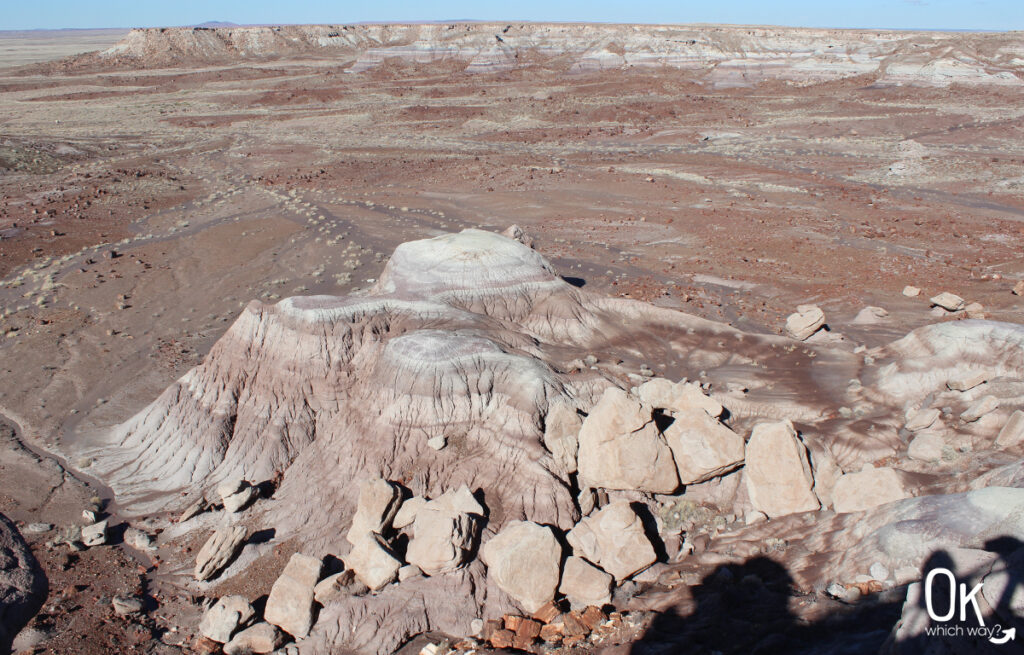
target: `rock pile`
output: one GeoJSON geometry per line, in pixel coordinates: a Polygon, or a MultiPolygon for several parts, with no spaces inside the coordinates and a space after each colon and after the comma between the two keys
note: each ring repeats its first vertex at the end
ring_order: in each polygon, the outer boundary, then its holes
{"type": "MultiPolygon", "coordinates": [[[[216,520],[204,512],[223,503],[223,521],[199,552],[194,577],[207,582],[282,545],[298,551],[270,587],[262,617],[235,608],[216,637],[233,650],[267,648],[291,638],[299,652],[391,653],[415,635],[433,630],[468,640],[487,622],[488,642],[505,647],[574,642],[580,619],[664,580],[669,567],[745,554],[790,553],[798,581],[802,554],[826,545],[831,578],[852,585],[877,562],[894,574],[927,555],[909,548],[918,518],[927,534],[956,513],[968,525],[979,514],[962,508],[982,501],[993,526],[1005,521],[990,496],[964,496],[940,512],[921,494],[929,469],[967,461],[972,444],[1008,451],[986,461],[1002,463],[977,485],[1024,484],[1024,473],[1011,458],[1024,439],[1017,381],[1024,378],[1024,330],[993,322],[964,320],[924,327],[885,347],[852,352],[817,338],[802,346],[789,338],[751,334],[631,300],[600,298],[564,282],[544,259],[520,240],[471,230],[399,246],[374,286],[358,296],[288,298],[274,305],[251,304],[203,362],[111,435],[112,447],[88,453],[123,501],[143,509],[191,491],[180,531],[216,520]],[[701,382],[667,380],[646,365],[607,354],[667,346],[679,363],[701,382]],[[274,545],[253,544],[235,561],[251,527],[261,523],[275,528],[274,545]],[[278,481],[273,497],[258,503],[250,479],[278,481]]],[[[806,339],[825,324],[820,308],[800,307],[791,336],[806,339]]]]}

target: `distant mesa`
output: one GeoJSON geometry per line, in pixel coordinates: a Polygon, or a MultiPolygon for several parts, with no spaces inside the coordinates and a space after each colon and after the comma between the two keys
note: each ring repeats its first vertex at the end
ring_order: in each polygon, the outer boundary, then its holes
{"type": "Polygon", "coordinates": [[[855,78],[879,85],[947,86],[954,84],[981,84],[1014,87],[1024,84],[1022,59],[1011,56],[1019,45],[1012,33],[907,32],[692,25],[688,26],[460,22],[404,24],[245,26],[213,21],[196,27],[135,29],[113,47],[66,61],[65,65],[145,68],[237,62],[242,60],[316,56],[336,59],[352,73],[366,72],[388,62],[424,65],[438,62],[471,73],[500,72],[547,62],[571,73],[668,67],[684,71],[695,81],[715,88],[751,86],[767,80],[806,83],[855,78]]]}

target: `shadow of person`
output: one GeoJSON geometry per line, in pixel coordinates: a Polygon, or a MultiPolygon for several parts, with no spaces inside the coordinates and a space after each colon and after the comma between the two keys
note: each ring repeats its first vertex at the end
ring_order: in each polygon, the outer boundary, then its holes
{"type": "Polygon", "coordinates": [[[985,550],[996,553],[1000,557],[1002,566],[994,567],[994,571],[1003,568],[1002,581],[1004,585],[999,593],[999,599],[992,608],[998,618],[1019,625],[1024,617],[1020,614],[1024,608],[1024,594],[1017,594],[1017,590],[1024,584],[1024,542],[1016,538],[1008,536],[1004,536],[985,542],[985,550]],[[1015,594],[1019,596],[1015,602],[1014,598],[1015,594]]]}
{"type": "Polygon", "coordinates": [[[668,612],[657,615],[645,634],[630,650],[631,655],[736,653],[763,654],[787,652],[790,634],[797,626],[789,608],[793,582],[787,570],[781,565],[767,557],[757,557],[739,565],[721,565],[705,577],[700,584],[692,588],[693,610],[688,616],[668,612]]]}

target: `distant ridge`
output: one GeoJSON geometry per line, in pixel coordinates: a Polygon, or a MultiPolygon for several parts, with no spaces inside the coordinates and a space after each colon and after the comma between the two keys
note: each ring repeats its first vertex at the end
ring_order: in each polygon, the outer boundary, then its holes
{"type": "Polygon", "coordinates": [[[238,27],[241,26],[233,22],[223,21],[208,21],[195,25],[188,26],[190,27],[213,28],[217,28],[238,27]]]}

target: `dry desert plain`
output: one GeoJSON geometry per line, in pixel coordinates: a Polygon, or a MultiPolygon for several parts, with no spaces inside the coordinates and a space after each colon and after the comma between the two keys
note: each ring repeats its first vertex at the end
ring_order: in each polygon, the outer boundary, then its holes
{"type": "MultiPolygon", "coordinates": [[[[0,411],[7,423],[0,455],[0,512],[4,513],[5,639],[27,653],[217,652],[244,624],[214,640],[199,624],[217,599],[238,594],[254,604],[258,628],[224,650],[280,646],[286,652],[419,653],[422,647],[576,653],[912,652],[915,604],[903,602],[929,556],[942,549],[965,577],[987,579],[1019,564],[1005,544],[1024,533],[1020,520],[1024,389],[1024,40],[1019,33],[916,33],[701,26],[470,24],[156,29],[62,37],[57,54],[106,48],[40,62],[38,36],[4,35],[0,79],[0,411]],[[207,580],[192,571],[211,533],[243,526],[244,537],[207,580]],[[812,335],[787,332],[787,318],[805,304],[821,308],[827,328],[804,306],[812,335]],[[399,528],[394,517],[416,499],[435,502],[399,528]],[[584,578],[606,588],[606,600],[568,587],[584,578]],[[548,599],[562,603],[552,615],[520,625],[548,599]],[[312,585],[330,573],[335,587],[313,599],[312,585]],[[107,519],[96,546],[80,528],[107,519]],[[943,309],[929,300],[944,291],[963,299],[943,309]],[[272,620],[284,602],[301,616],[272,620]],[[181,521],[188,505],[210,509],[181,521]]],[[[986,611],[1009,627],[1018,605],[996,599],[986,611]]]]}

